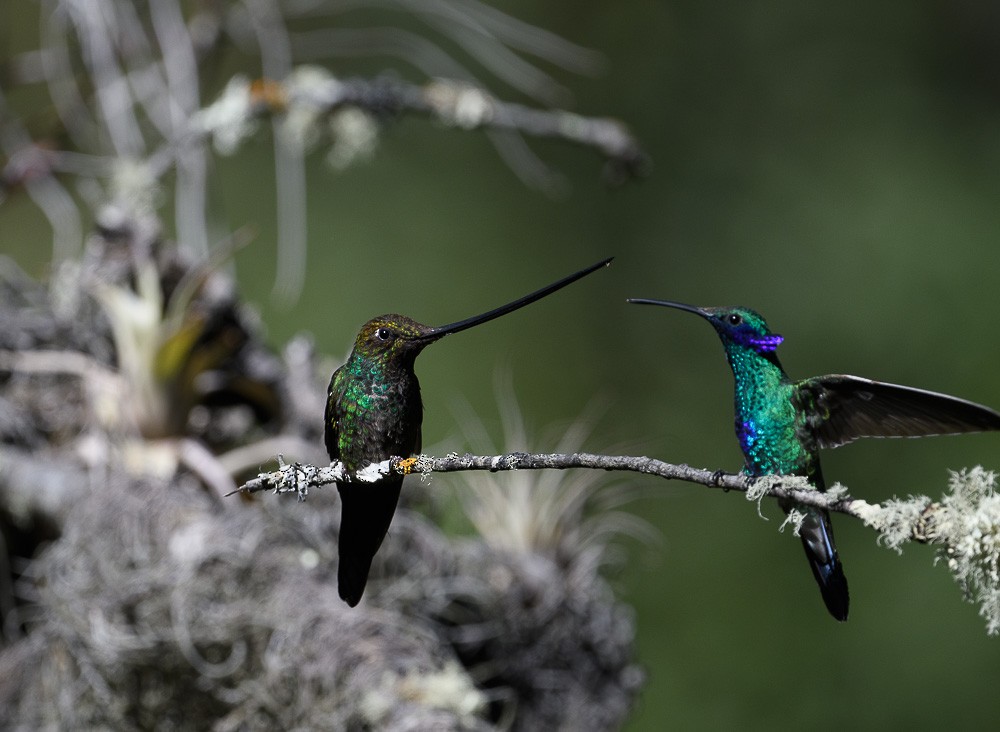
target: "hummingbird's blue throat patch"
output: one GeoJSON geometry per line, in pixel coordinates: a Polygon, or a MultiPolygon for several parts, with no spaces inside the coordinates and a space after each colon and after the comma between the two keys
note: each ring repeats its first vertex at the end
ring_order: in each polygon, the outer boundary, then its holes
{"type": "Polygon", "coordinates": [[[783,336],[776,334],[772,334],[767,336],[756,336],[750,339],[752,344],[762,351],[774,352],[778,346],[784,341],[783,336]]]}
{"type": "Polygon", "coordinates": [[[736,341],[740,343],[751,347],[760,352],[774,352],[784,339],[782,335],[774,334],[762,335],[749,331],[737,331],[733,336],[736,341]]]}

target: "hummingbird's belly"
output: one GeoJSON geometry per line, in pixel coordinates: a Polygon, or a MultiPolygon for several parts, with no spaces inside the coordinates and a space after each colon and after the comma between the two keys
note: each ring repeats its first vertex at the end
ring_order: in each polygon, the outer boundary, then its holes
{"type": "Polygon", "coordinates": [[[395,455],[406,457],[412,453],[416,441],[415,432],[398,414],[388,410],[371,409],[362,413],[354,420],[350,430],[345,430],[342,434],[341,444],[342,460],[354,469],[361,467],[368,463],[379,462],[395,455]]]}
{"type": "Polygon", "coordinates": [[[745,458],[748,471],[751,475],[806,475],[809,471],[810,455],[796,435],[794,425],[786,425],[750,418],[736,421],[736,432],[745,458]]]}

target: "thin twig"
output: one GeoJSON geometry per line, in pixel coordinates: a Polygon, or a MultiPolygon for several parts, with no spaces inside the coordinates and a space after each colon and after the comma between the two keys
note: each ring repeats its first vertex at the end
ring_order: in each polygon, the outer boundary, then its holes
{"type": "Polygon", "coordinates": [[[539,109],[500,100],[480,87],[450,80],[438,80],[422,86],[404,83],[393,78],[339,80],[327,90],[332,93],[318,95],[329,107],[328,111],[347,105],[356,106],[374,113],[380,112],[429,114],[449,125],[468,130],[478,129],[515,131],[526,136],[555,138],[594,149],[609,160],[619,178],[643,175],[648,165],[648,159],[626,126],[616,119],[586,117],[560,109],[539,109]]]}

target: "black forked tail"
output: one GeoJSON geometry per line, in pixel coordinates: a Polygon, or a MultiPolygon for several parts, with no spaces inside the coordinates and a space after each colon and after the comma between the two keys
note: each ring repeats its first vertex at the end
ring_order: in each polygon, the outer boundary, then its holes
{"type": "Polygon", "coordinates": [[[814,509],[808,509],[800,530],[800,534],[807,557],[827,608],[831,615],[839,621],[846,621],[848,616],[849,602],[848,584],[839,559],[834,541],[831,520],[828,512],[814,509]]]}
{"type": "Polygon", "coordinates": [[[372,561],[382,543],[391,522],[399,498],[402,479],[396,481],[382,481],[369,485],[345,484],[337,486],[342,502],[341,524],[339,538],[338,590],[340,597],[351,607],[356,606],[364,593],[372,561]]]}

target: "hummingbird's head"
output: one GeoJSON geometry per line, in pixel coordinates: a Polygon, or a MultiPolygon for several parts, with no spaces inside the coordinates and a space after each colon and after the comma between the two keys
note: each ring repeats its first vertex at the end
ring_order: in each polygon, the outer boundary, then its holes
{"type": "Polygon", "coordinates": [[[610,264],[612,258],[607,258],[560,280],[507,304],[481,314],[442,326],[434,327],[423,325],[405,316],[393,314],[379,316],[367,322],[362,328],[355,341],[353,356],[378,360],[383,363],[388,363],[412,365],[414,359],[425,346],[449,334],[460,332],[495,319],[521,308],[553,293],[591,273],[610,264]]]}
{"type": "Polygon", "coordinates": [[[748,347],[760,353],[773,353],[783,340],[783,336],[771,332],[764,318],[754,310],[742,306],[719,307],[698,307],[672,301],[635,298],[627,301],[631,303],[659,305],[694,313],[709,321],[727,346],[731,344],[748,347]]]}
{"type": "Polygon", "coordinates": [[[739,306],[713,307],[701,308],[701,313],[713,326],[724,341],[744,346],[748,346],[761,353],[774,352],[783,339],[781,335],[771,332],[763,316],[751,309],[739,306]]]}
{"type": "Polygon", "coordinates": [[[442,336],[435,333],[435,329],[398,314],[385,314],[369,320],[361,329],[356,339],[354,347],[355,353],[384,362],[411,362],[425,346],[442,336]]]}

